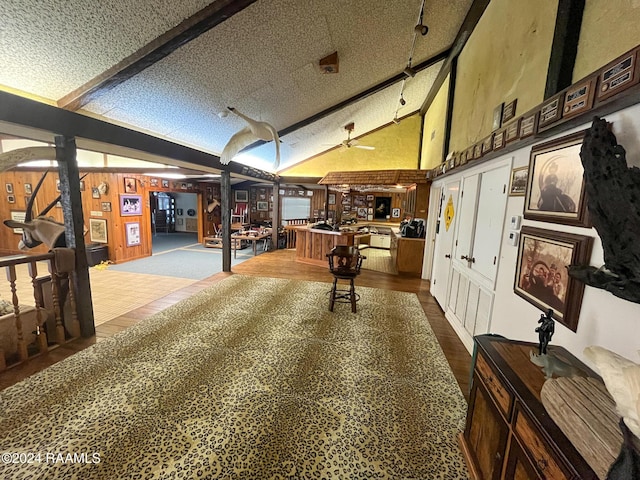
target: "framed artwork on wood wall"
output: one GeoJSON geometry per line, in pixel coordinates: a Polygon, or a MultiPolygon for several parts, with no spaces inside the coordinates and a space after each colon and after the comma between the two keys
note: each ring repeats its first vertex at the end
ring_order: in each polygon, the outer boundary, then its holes
{"type": "Polygon", "coordinates": [[[127,247],[140,245],[141,243],[140,226],[140,222],[125,222],[126,236],[126,241],[127,247]]]}
{"type": "Polygon", "coordinates": [[[127,216],[142,215],[142,197],[139,195],[134,195],[120,194],[120,212],[121,216],[127,216]]]}
{"type": "Polygon", "coordinates": [[[108,243],[107,238],[107,223],[106,219],[98,219],[90,218],[89,223],[90,238],[91,242],[100,243],[108,243]]]}

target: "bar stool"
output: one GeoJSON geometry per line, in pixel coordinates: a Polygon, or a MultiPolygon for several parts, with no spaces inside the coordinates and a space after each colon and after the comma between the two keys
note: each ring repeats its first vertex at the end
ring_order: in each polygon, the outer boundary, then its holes
{"type": "Polygon", "coordinates": [[[351,303],[351,311],[356,314],[356,303],[359,299],[359,295],[355,293],[354,280],[360,273],[362,262],[366,257],[362,255],[357,247],[353,246],[340,245],[335,247],[326,255],[329,263],[329,269],[334,277],[333,286],[330,292],[330,301],[329,310],[333,312],[335,302],[351,303]],[[338,279],[350,281],[349,289],[338,289],[338,279]]]}

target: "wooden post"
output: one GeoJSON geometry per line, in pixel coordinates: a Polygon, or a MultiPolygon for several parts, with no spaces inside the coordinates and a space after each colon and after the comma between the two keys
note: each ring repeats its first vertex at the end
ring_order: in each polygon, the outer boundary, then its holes
{"type": "Polygon", "coordinates": [[[279,238],[280,216],[280,210],[279,189],[280,185],[279,181],[276,181],[273,186],[273,203],[272,226],[271,245],[271,249],[279,249],[279,238]]]}
{"type": "Polygon", "coordinates": [[[221,178],[220,182],[221,186],[221,212],[222,234],[222,242],[223,246],[222,250],[223,272],[231,272],[231,193],[230,172],[225,170],[221,171],[221,172],[221,178]]]}
{"type": "Polygon", "coordinates": [[[70,248],[75,248],[76,253],[75,260],[75,271],[69,275],[69,281],[74,283],[74,288],[81,333],[83,337],[89,337],[95,335],[95,326],[88,265],[84,237],[84,224],[78,167],[76,159],[76,146],[74,137],[60,136],[55,136],[56,155],[60,180],[61,200],[64,216],[66,245],[70,248]]]}

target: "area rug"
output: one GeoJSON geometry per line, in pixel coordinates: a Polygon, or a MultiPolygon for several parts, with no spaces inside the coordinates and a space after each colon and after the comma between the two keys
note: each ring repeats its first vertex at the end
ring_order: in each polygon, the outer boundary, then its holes
{"type": "Polygon", "coordinates": [[[466,404],[415,294],[359,287],[358,314],[352,314],[348,304],[337,304],[334,313],[328,312],[328,284],[234,275],[124,331],[66,359],[0,393],[0,479],[162,479],[166,478],[251,479],[460,479],[468,477],[455,435],[463,429],[466,404]]]}

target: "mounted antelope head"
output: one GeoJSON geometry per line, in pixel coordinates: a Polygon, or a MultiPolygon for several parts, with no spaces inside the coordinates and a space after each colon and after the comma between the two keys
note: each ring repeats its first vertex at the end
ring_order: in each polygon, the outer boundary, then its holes
{"type": "Polygon", "coordinates": [[[45,217],[46,213],[60,200],[60,195],[42,211],[37,217],[33,218],[33,206],[36,195],[42,184],[48,172],[47,170],[40,179],[33,192],[26,207],[25,218],[24,222],[12,220],[6,220],[2,223],[11,228],[21,228],[23,232],[18,246],[20,250],[26,250],[37,246],[43,243],[51,249],[57,247],[66,247],[65,230],[65,225],[56,221],[50,217],[45,217]]]}

